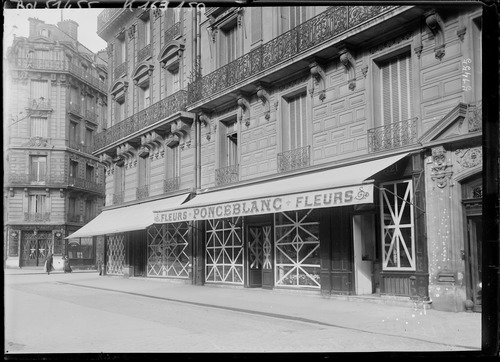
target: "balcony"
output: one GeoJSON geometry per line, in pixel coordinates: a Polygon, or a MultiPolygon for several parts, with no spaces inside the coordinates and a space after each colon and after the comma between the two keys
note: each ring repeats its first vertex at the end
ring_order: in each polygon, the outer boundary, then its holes
{"type": "Polygon", "coordinates": [[[368,130],[368,142],[369,152],[376,152],[395,149],[416,144],[417,142],[417,122],[418,118],[415,117],[410,119],[374,128],[368,130]]]}
{"type": "Polygon", "coordinates": [[[106,191],[104,185],[101,185],[95,182],[91,181],[85,179],[72,176],[68,176],[68,186],[81,189],[98,193],[102,194],[106,191]]]}
{"type": "Polygon", "coordinates": [[[113,199],[113,205],[119,204],[124,202],[124,192],[120,192],[113,194],[112,201],[113,199]]]}
{"type": "Polygon", "coordinates": [[[90,155],[91,153],[92,155],[93,148],[91,145],[87,145],[77,142],[73,141],[69,141],[68,146],[70,148],[90,155]]]}
{"type": "Polygon", "coordinates": [[[136,190],[136,198],[137,200],[149,197],[150,192],[149,191],[149,185],[143,185],[145,186],[137,187],[136,190]]]}
{"type": "Polygon", "coordinates": [[[151,44],[149,44],[147,45],[138,51],[137,56],[137,61],[138,63],[141,62],[149,57],[151,57],[152,51],[152,49],[151,44]]]}
{"type": "Polygon", "coordinates": [[[95,124],[97,124],[97,119],[98,117],[96,113],[90,110],[86,110],[85,113],[85,118],[89,121],[95,124]]]}
{"type": "Polygon", "coordinates": [[[34,212],[36,213],[25,212],[24,215],[24,221],[29,222],[41,222],[50,221],[50,213],[48,212],[34,212]]]}
{"type": "Polygon", "coordinates": [[[306,167],[310,165],[310,146],[306,146],[304,147],[278,153],[277,158],[278,172],[284,172],[299,169],[306,167]]]}
{"type": "Polygon", "coordinates": [[[125,10],[125,9],[126,8],[123,7],[119,8],[109,8],[105,9],[98,15],[97,20],[97,32],[101,32],[104,28],[111,20],[117,16],[117,14],[125,10]]]}
{"type": "Polygon", "coordinates": [[[78,104],[70,103],[68,107],[68,111],[73,114],[81,118],[83,117],[82,110],[81,111],[81,106],[78,104]]]}
{"type": "Polygon", "coordinates": [[[391,6],[335,6],[274,39],[264,44],[232,62],[203,77],[196,79],[188,85],[188,99],[189,105],[210,97],[231,87],[246,81],[255,76],[278,65],[290,60],[295,60],[298,55],[315,48],[351,29],[395,7],[391,6]]]}
{"type": "Polygon", "coordinates": [[[178,36],[180,35],[180,29],[181,31],[180,22],[177,22],[172,26],[166,30],[165,29],[164,38],[164,44],[167,44],[178,36]]]}
{"type": "Polygon", "coordinates": [[[126,61],[115,67],[114,72],[114,79],[118,79],[119,78],[127,72],[127,63],[126,61]]]}
{"type": "Polygon", "coordinates": [[[109,146],[123,138],[127,137],[147,127],[161,121],[174,114],[185,109],[187,102],[187,92],[182,90],[174,94],[155,103],[149,107],[139,112],[112,126],[105,131],[96,134],[94,141],[95,146],[94,150],[98,150],[105,147],[109,146]]]}
{"type": "Polygon", "coordinates": [[[86,70],[82,67],[75,65],[72,63],[68,63],[68,69],[69,73],[92,86],[100,90],[101,92],[106,93],[107,91],[106,83],[97,77],[91,74],[86,70]]]}
{"type": "Polygon", "coordinates": [[[239,165],[233,165],[221,168],[215,170],[215,180],[216,186],[222,186],[220,185],[230,184],[239,181],[239,165]]]}
{"type": "Polygon", "coordinates": [[[76,215],[68,214],[67,217],[67,222],[79,223],[83,223],[84,221],[83,215],[76,215]]]}

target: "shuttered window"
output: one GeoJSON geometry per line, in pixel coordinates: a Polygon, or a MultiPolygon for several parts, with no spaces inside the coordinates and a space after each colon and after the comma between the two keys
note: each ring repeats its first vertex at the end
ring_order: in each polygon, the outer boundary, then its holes
{"type": "Polygon", "coordinates": [[[284,111],[284,116],[282,124],[283,136],[283,151],[293,150],[299,148],[307,146],[307,118],[306,97],[306,93],[303,93],[286,99],[286,108],[284,111]]]}
{"type": "Polygon", "coordinates": [[[281,7],[281,34],[292,29],[297,26],[306,21],[306,6],[292,6],[288,7],[281,7]]]}
{"type": "Polygon", "coordinates": [[[37,117],[31,117],[30,122],[30,136],[33,137],[41,137],[46,138],[48,137],[47,124],[47,118],[37,117]]]}
{"type": "Polygon", "coordinates": [[[381,116],[382,124],[389,124],[408,119],[412,117],[411,113],[412,105],[412,93],[411,58],[410,54],[403,54],[380,64],[380,83],[381,87],[380,92],[381,116]]]}
{"type": "Polygon", "coordinates": [[[47,102],[49,98],[49,88],[48,81],[44,80],[31,80],[30,89],[30,98],[38,103],[41,99],[42,98],[47,102]]]}
{"type": "Polygon", "coordinates": [[[235,23],[233,26],[223,29],[222,28],[223,38],[221,44],[221,66],[229,63],[237,58],[237,27],[235,23]]]}

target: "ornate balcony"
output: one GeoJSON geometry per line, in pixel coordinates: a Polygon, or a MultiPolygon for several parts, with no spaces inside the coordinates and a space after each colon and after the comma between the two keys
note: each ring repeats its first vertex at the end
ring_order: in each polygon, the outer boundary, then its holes
{"type": "Polygon", "coordinates": [[[482,103],[483,102],[479,101],[475,103],[468,104],[467,109],[467,113],[468,131],[470,132],[474,132],[478,131],[482,129],[482,103]]]}
{"type": "Polygon", "coordinates": [[[114,72],[114,79],[117,79],[123,75],[126,74],[127,68],[127,63],[126,61],[115,67],[114,72]]]}
{"type": "Polygon", "coordinates": [[[68,63],[68,69],[69,73],[73,75],[83,81],[100,90],[101,92],[106,93],[107,91],[106,83],[97,77],[91,74],[83,68],[72,63],[68,63]]]}
{"type": "Polygon", "coordinates": [[[69,141],[68,146],[70,148],[88,154],[92,154],[93,148],[91,145],[88,145],[82,144],[78,142],[73,141],[69,141]]]}
{"type": "Polygon", "coordinates": [[[81,117],[83,116],[81,108],[82,107],[78,104],[70,103],[68,109],[68,111],[72,113],[77,116],[81,117]]]}
{"type": "Polygon", "coordinates": [[[163,191],[165,193],[166,193],[177,190],[179,189],[180,181],[180,177],[173,177],[175,178],[166,179],[164,180],[163,191]]]}
{"type": "Polygon", "coordinates": [[[368,130],[368,142],[369,152],[375,152],[399,148],[410,145],[416,144],[417,140],[417,117],[379,127],[368,130]]]}
{"type": "Polygon", "coordinates": [[[149,107],[127,118],[121,122],[112,126],[105,131],[99,133],[95,136],[94,143],[94,150],[98,150],[132,134],[143,129],[148,126],[158,122],[180,111],[185,110],[187,102],[187,92],[182,90],[174,94],[155,103],[149,107]]]}
{"type": "Polygon", "coordinates": [[[105,189],[104,185],[101,185],[95,182],[91,181],[85,179],[72,176],[68,176],[68,184],[69,186],[94,192],[103,194],[105,190],[105,189]]]}
{"type": "Polygon", "coordinates": [[[233,165],[221,168],[215,170],[215,182],[217,186],[233,183],[239,181],[239,165],[233,165]]]}
{"type": "Polygon", "coordinates": [[[113,205],[119,204],[124,202],[124,192],[120,192],[113,194],[113,205]]]}
{"type": "Polygon", "coordinates": [[[298,169],[306,167],[310,165],[310,146],[306,146],[304,147],[295,149],[279,153],[278,152],[277,158],[278,172],[284,172],[298,169]]]}
{"type": "Polygon", "coordinates": [[[86,110],[85,113],[85,118],[89,121],[94,123],[97,124],[97,117],[98,117],[96,113],[90,110],[86,110]]]}
{"type": "Polygon", "coordinates": [[[211,96],[248,79],[279,64],[295,58],[299,54],[312,49],[326,42],[372,18],[394,7],[390,6],[335,6],[266,43],[232,62],[201,78],[193,80],[188,86],[189,104],[193,103],[211,96]]]}
{"type": "Polygon", "coordinates": [[[149,185],[143,185],[145,186],[137,187],[136,190],[136,199],[141,199],[149,197],[149,185]]]}
{"type": "Polygon", "coordinates": [[[164,38],[164,44],[166,44],[175,38],[180,35],[180,29],[181,31],[180,22],[177,22],[172,26],[166,30],[165,29],[164,38]]]}
{"type": "Polygon", "coordinates": [[[97,31],[100,32],[113,17],[120,12],[124,10],[124,8],[109,8],[105,9],[98,15],[97,20],[97,31]]]}
{"type": "Polygon", "coordinates": [[[147,45],[138,51],[137,56],[137,61],[138,63],[141,62],[152,55],[152,49],[151,44],[149,44],[147,45]]]}
{"type": "Polygon", "coordinates": [[[50,221],[50,214],[49,212],[39,213],[35,213],[25,212],[24,215],[24,221],[29,222],[39,222],[50,221]]]}

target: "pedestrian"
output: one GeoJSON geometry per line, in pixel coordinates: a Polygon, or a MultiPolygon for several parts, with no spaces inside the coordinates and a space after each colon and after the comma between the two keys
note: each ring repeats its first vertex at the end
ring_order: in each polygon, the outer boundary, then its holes
{"type": "Polygon", "coordinates": [[[72,269],[70,265],[68,256],[66,254],[63,259],[64,261],[64,273],[71,273],[72,271],[72,269]]]}
{"type": "Polygon", "coordinates": [[[99,273],[100,277],[103,273],[103,264],[102,257],[103,256],[99,255],[97,261],[97,266],[99,273]]]}
{"type": "Polygon", "coordinates": [[[49,251],[46,258],[45,265],[45,270],[46,270],[48,275],[50,275],[50,273],[53,269],[53,255],[51,251],[49,251]]]}

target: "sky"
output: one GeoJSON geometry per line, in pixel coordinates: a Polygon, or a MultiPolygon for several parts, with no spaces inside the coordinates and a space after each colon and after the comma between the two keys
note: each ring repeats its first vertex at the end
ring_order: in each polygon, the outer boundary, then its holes
{"type": "Polygon", "coordinates": [[[29,34],[29,27],[28,18],[33,17],[45,21],[45,23],[56,25],[61,20],[61,16],[65,19],[70,19],[75,21],[79,24],[78,31],[78,41],[94,53],[98,51],[106,48],[106,42],[97,35],[97,16],[104,10],[101,8],[93,9],[23,9],[3,9],[4,23],[3,41],[4,43],[4,55],[8,46],[12,44],[13,35],[27,37],[29,34]]]}

